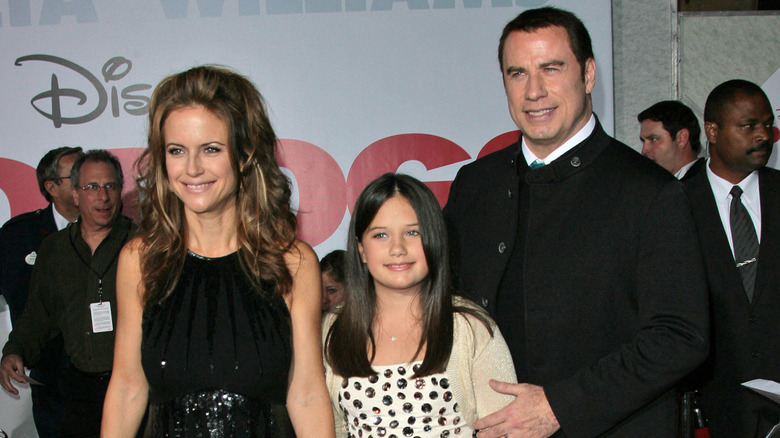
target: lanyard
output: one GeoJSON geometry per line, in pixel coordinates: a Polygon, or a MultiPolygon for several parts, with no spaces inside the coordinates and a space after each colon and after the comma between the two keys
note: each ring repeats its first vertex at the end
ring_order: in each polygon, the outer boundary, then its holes
{"type": "Polygon", "coordinates": [[[98,295],[99,303],[102,303],[102,294],[103,292],[102,279],[114,263],[118,257],[124,244],[126,243],[129,232],[125,237],[121,244],[102,273],[98,273],[82,256],[77,249],[73,240],[73,237],[69,229],[68,234],[70,243],[79,260],[91,271],[98,277],[98,295]]]}

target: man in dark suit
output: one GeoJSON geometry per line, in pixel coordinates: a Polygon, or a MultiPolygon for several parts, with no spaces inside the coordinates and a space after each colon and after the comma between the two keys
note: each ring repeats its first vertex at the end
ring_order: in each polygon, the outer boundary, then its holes
{"type": "Polygon", "coordinates": [[[656,103],[638,114],[637,118],[640,124],[640,140],[642,144],[641,153],[654,161],[673,174],[679,179],[690,178],[703,168],[705,159],[697,159],[701,146],[700,136],[701,132],[700,125],[693,111],[680,101],[669,100],[656,103]]]}
{"type": "Polygon", "coordinates": [[[131,239],[136,227],[130,218],[121,215],[121,197],[124,178],[119,160],[108,151],[99,149],[80,154],[72,166],[70,183],[72,196],[79,209],[79,220],[45,239],[39,249],[40,253],[31,277],[28,301],[2,350],[3,355],[0,361],[0,387],[12,394],[18,394],[16,385],[28,382],[24,364],[37,365],[41,359],[41,345],[56,334],[61,334],[70,364],[62,373],[61,386],[65,398],[60,437],[99,437],[104,398],[112,369],[116,314],[116,276],[118,255],[125,243],[131,239]]]}
{"type": "Polygon", "coordinates": [[[702,384],[702,402],[712,437],[764,437],[774,424],[780,423],[780,405],[741,386],[742,382],[759,378],[780,381],[780,276],[777,271],[780,260],[780,172],[766,167],[773,145],[773,112],[768,99],[758,85],[742,80],[733,80],[721,84],[710,93],[705,106],[705,133],[709,142],[710,158],[705,170],[685,182],[693,207],[710,287],[712,338],[711,355],[704,367],[692,376],[702,384]]]}
{"type": "MultiPolygon", "coordinates": [[[[32,272],[39,246],[45,237],[61,229],[78,218],[78,211],[71,192],[70,173],[72,165],[81,152],[81,147],[60,147],[47,152],[36,167],[36,174],[40,192],[50,204],[45,208],[13,217],[0,228],[0,292],[5,298],[8,304],[13,325],[23,310],[26,302],[32,272]]],[[[42,353],[42,358],[39,366],[31,370],[31,377],[44,385],[32,385],[33,416],[40,437],[55,437],[59,435],[59,419],[63,411],[62,403],[63,397],[58,387],[60,371],[63,362],[68,363],[64,356],[62,338],[58,336],[49,343],[42,353]]]]}
{"type": "Polygon", "coordinates": [[[480,438],[569,436],[674,437],[677,429],[675,384],[705,359],[709,343],[705,275],[688,201],[680,184],[669,173],[607,135],[592,112],[591,93],[596,81],[596,68],[588,32],[576,15],[552,8],[526,10],[506,26],[499,43],[499,59],[511,116],[523,134],[518,142],[461,168],[453,184],[445,211],[451,238],[455,267],[462,291],[483,305],[496,320],[510,348],[520,384],[490,383],[494,390],[517,396],[510,405],[475,422],[480,438]]]}

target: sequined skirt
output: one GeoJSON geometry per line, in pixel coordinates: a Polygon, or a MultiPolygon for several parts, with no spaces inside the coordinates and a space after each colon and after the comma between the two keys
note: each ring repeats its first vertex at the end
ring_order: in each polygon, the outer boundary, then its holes
{"type": "Polygon", "coordinates": [[[289,419],[285,406],[265,400],[261,400],[222,390],[210,390],[184,395],[168,401],[150,403],[144,437],[167,437],[246,438],[294,438],[295,434],[289,419]]]}

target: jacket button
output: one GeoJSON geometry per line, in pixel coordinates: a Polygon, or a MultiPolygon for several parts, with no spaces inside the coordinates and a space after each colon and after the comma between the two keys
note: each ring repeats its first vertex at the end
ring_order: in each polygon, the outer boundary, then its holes
{"type": "Polygon", "coordinates": [[[759,358],[760,356],[760,352],[756,351],[753,351],[751,354],[752,357],[755,358],[759,358]]]}
{"type": "Polygon", "coordinates": [[[749,322],[754,323],[758,320],[758,317],[754,315],[750,315],[749,318],[749,322]]]}
{"type": "Polygon", "coordinates": [[[498,251],[501,255],[502,254],[505,252],[506,248],[506,246],[504,242],[500,242],[498,246],[498,251]]]}
{"type": "Polygon", "coordinates": [[[581,165],[581,161],[579,157],[576,156],[571,158],[570,163],[573,167],[578,167],[581,165]]]}
{"type": "Polygon", "coordinates": [[[482,306],[486,308],[487,308],[488,304],[488,299],[486,297],[482,297],[481,302],[482,306]]]}
{"type": "Polygon", "coordinates": [[[512,195],[512,190],[510,189],[509,188],[507,192],[508,198],[510,198],[511,200],[513,193],[512,195]]]}

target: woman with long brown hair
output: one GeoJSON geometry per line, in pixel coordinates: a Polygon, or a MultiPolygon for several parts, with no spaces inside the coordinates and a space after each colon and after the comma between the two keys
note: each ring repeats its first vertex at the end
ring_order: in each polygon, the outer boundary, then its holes
{"type": "Polygon", "coordinates": [[[117,276],[118,318],[113,374],[106,399],[102,436],[134,436],[149,404],[145,436],[324,437],[332,435],[333,421],[325,386],[320,346],[320,280],[317,256],[308,245],[295,239],[296,221],[290,208],[290,183],[279,168],[274,154],[277,141],[260,94],[248,79],[223,67],[200,66],[166,78],[157,86],[151,98],[148,147],[139,159],[142,222],[140,232],[121,252],[117,276]]]}

